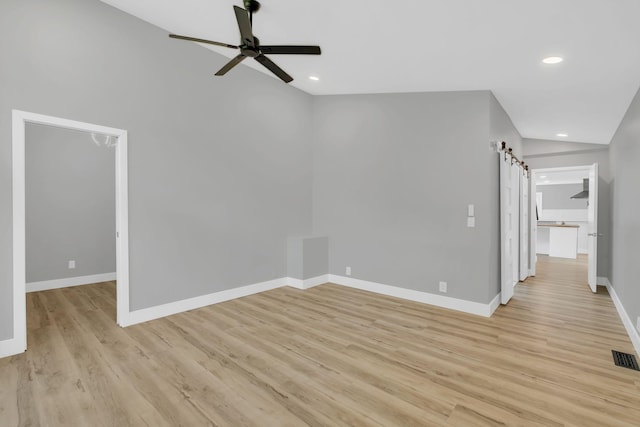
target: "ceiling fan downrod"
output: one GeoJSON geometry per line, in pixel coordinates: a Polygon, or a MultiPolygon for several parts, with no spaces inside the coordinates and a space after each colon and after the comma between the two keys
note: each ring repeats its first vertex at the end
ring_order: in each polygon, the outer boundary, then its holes
{"type": "Polygon", "coordinates": [[[253,24],[252,20],[254,11],[255,12],[259,12],[258,11],[260,8],[261,4],[256,0],[244,0],[244,3],[245,9],[249,12],[249,16],[251,25],[253,24]]]}

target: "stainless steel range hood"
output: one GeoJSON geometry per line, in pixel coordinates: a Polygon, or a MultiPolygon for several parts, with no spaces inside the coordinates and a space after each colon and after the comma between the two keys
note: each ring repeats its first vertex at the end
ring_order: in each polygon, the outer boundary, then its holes
{"type": "Polygon", "coordinates": [[[589,180],[590,179],[587,178],[583,179],[583,191],[576,194],[570,197],[572,199],[588,199],[589,195],[589,180]]]}

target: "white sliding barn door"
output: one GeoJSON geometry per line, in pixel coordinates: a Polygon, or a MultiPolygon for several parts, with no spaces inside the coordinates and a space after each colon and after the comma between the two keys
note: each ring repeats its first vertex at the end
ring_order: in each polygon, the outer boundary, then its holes
{"type": "Polygon", "coordinates": [[[519,196],[520,188],[520,170],[518,166],[512,163],[510,156],[505,156],[504,153],[500,153],[500,210],[501,232],[501,303],[505,304],[512,298],[514,291],[514,287],[518,280],[519,262],[519,208],[520,200],[519,196]]]}
{"type": "Polygon", "coordinates": [[[512,222],[511,226],[513,233],[513,242],[512,246],[513,258],[512,268],[513,286],[515,286],[519,280],[520,260],[520,180],[522,176],[521,169],[514,162],[511,166],[512,184],[511,189],[512,193],[511,195],[512,211],[511,220],[512,222]]]}
{"type": "Polygon", "coordinates": [[[529,197],[529,179],[526,174],[526,172],[521,171],[520,182],[520,213],[519,217],[520,223],[520,252],[519,257],[520,261],[519,276],[519,281],[524,281],[529,275],[529,223],[530,216],[529,215],[530,210],[529,197]]]}

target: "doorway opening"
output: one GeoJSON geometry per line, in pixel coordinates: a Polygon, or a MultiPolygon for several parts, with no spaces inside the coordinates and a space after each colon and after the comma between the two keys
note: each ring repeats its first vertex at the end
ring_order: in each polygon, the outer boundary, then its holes
{"type": "Polygon", "coordinates": [[[591,291],[595,293],[597,289],[597,250],[598,164],[586,166],[534,169],[531,175],[531,212],[535,214],[535,220],[531,222],[531,238],[530,242],[531,268],[534,276],[537,257],[550,257],[559,262],[563,262],[582,272],[591,291]]]}
{"type": "MultiPolygon", "coordinates": [[[[13,305],[14,353],[25,351],[27,347],[26,308],[26,284],[27,280],[26,245],[26,140],[28,125],[43,125],[68,130],[85,132],[93,136],[95,142],[100,144],[102,137],[105,144],[108,140],[115,150],[115,244],[116,254],[115,258],[116,272],[116,320],[119,325],[126,325],[129,309],[128,213],[127,170],[127,132],[119,129],[16,110],[13,110],[12,133],[13,209],[13,305]]],[[[69,269],[73,263],[69,260],[69,269]]]]}

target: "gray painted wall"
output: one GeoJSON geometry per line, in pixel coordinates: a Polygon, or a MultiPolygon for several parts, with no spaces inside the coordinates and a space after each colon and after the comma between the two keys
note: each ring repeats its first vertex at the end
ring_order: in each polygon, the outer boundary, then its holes
{"type": "Polygon", "coordinates": [[[345,276],[345,267],[351,266],[354,278],[438,294],[438,281],[443,280],[449,284],[448,296],[484,303],[489,302],[499,291],[499,243],[497,154],[490,146],[489,139],[511,132],[509,118],[489,116],[504,114],[493,103],[489,91],[469,92],[326,96],[314,98],[314,171],[313,214],[314,234],[329,236],[329,273],[345,276]],[[467,204],[475,204],[477,228],[466,228],[467,204]],[[488,254],[487,245],[494,246],[488,254]]]}
{"type": "Polygon", "coordinates": [[[304,279],[304,275],[303,273],[304,267],[303,263],[304,259],[304,251],[303,238],[299,237],[289,237],[287,244],[287,277],[298,279],[304,279]]]}
{"type": "Polygon", "coordinates": [[[303,275],[302,279],[308,279],[327,274],[328,270],[328,237],[314,237],[305,239],[304,244],[303,275]]]}
{"type": "Polygon", "coordinates": [[[523,139],[524,160],[532,169],[565,167],[570,166],[587,166],[595,163],[599,165],[598,194],[598,232],[604,234],[598,239],[597,274],[602,277],[610,277],[611,241],[611,192],[612,178],[609,162],[609,146],[605,145],[528,139],[523,139]]]}
{"type": "MultiPolygon", "coordinates": [[[[25,162],[26,194],[26,283],[49,280],[116,272],[115,226],[115,148],[99,147],[93,142],[90,133],[35,124],[27,124],[26,131],[25,162]],[[76,260],[76,269],[68,269],[68,260],[76,260]]],[[[104,137],[96,134],[96,139],[103,141],[104,137]]]]}
{"type": "Polygon", "coordinates": [[[610,153],[612,180],[612,230],[613,234],[612,247],[612,266],[610,279],[626,311],[635,326],[640,313],[640,264],[637,259],[640,252],[640,189],[640,170],[637,166],[640,162],[640,90],[635,97],[612,141],[610,148],[610,153]]]}
{"type": "Polygon", "coordinates": [[[587,209],[587,199],[571,199],[571,196],[583,191],[583,184],[559,184],[557,185],[541,185],[537,186],[537,192],[541,192],[543,196],[542,198],[543,202],[542,203],[543,209],[587,209]]]}
{"type": "Polygon", "coordinates": [[[0,69],[0,262],[0,340],[12,337],[11,109],[18,109],[129,130],[130,274],[132,309],[138,309],[286,276],[286,237],[311,234],[311,96],[268,76],[241,65],[222,79],[212,76],[228,59],[196,45],[169,39],[165,32],[96,0],[61,0],[54,2],[27,0],[3,0],[0,4],[0,49],[3,65],[0,69]]]}
{"type": "Polygon", "coordinates": [[[328,241],[327,237],[319,236],[312,236],[310,237],[298,237],[290,238],[288,242],[288,277],[304,280],[328,274],[328,241]]]}

